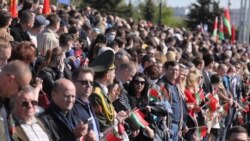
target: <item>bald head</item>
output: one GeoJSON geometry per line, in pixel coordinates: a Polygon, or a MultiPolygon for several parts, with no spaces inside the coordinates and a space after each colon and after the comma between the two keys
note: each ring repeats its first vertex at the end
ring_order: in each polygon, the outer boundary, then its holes
{"type": "Polygon", "coordinates": [[[5,65],[2,69],[0,73],[0,92],[2,96],[6,97],[10,97],[18,93],[18,91],[27,86],[28,86],[32,78],[32,75],[28,65],[23,62],[18,60],[14,60],[5,65]]]}
{"type": "Polygon", "coordinates": [[[62,110],[64,111],[68,111],[72,109],[73,106],[75,101],[76,91],[75,85],[70,80],[64,79],[58,79],[54,84],[52,88],[52,99],[55,104],[62,110]]]}

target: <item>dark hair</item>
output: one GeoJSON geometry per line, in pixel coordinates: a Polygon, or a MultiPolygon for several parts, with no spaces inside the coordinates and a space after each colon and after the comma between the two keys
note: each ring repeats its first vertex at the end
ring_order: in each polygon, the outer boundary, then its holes
{"type": "Polygon", "coordinates": [[[10,60],[21,60],[28,64],[32,63],[32,61],[34,61],[36,55],[36,51],[33,43],[31,42],[25,41],[23,41],[19,43],[15,46],[13,46],[12,51],[11,57],[10,60]]]}
{"type": "Polygon", "coordinates": [[[148,54],[147,54],[143,56],[141,62],[142,66],[144,67],[146,62],[148,62],[152,59],[150,58],[154,58],[148,54]]]}
{"type": "Polygon", "coordinates": [[[143,89],[141,93],[141,97],[147,98],[148,91],[149,87],[149,82],[148,84],[147,79],[146,77],[143,73],[137,72],[133,77],[129,84],[128,89],[128,94],[132,96],[135,96],[135,86],[134,86],[136,78],[139,77],[143,78],[145,81],[144,89],[143,89]]]}
{"type": "Polygon", "coordinates": [[[203,57],[204,62],[204,66],[208,66],[214,62],[214,56],[211,54],[205,54],[203,57]]]}
{"type": "Polygon", "coordinates": [[[161,74],[160,70],[158,66],[153,64],[153,65],[148,66],[144,71],[144,74],[148,76],[149,76],[149,78],[153,80],[158,79],[161,75],[161,74]]]}
{"type": "Polygon", "coordinates": [[[0,14],[0,28],[2,28],[8,25],[9,21],[11,20],[11,16],[9,12],[7,11],[1,11],[0,14]]]}
{"type": "Polygon", "coordinates": [[[170,67],[168,66],[172,66],[173,67],[179,65],[179,63],[175,61],[171,61],[173,60],[169,61],[168,61],[164,63],[164,68],[167,69],[170,67]]]}
{"type": "Polygon", "coordinates": [[[48,49],[46,53],[45,59],[42,65],[41,69],[43,69],[43,68],[48,66],[51,62],[58,58],[58,56],[62,56],[64,53],[60,47],[56,47],[54,48],[48,49]]]}
{"type": "Polygon", "coordinates": [[[77,80],[80,74],[85,73],[91,73],[94,77],[94,73],[93,69],[92,69],[88,67],[82,67],[75,69],[72,74],[72,80],[75,81],[77,80]]]}
{"type": "Polygon", "coordinates": [[[192,62],[196,67],[199,65],[201,65],[203,62],[202,58],[198,57],[195,57],[192,62]]]}
{"type": "Polygon", "coordinates": [[[248,134],[246,129],[244,127],[240,126],[235,126],[231,128],[230,128],[227,133],[226,138],[228,141],[232,135],[232,134],[237,133],[243,133],[248,134]]]}
{"type": "Polygon", "coordinates": [[[216,84],[220,83],[220,76],[218,74],[214,74],[210,77],[211,83],[212,84],[216,84]]]}
{"type": "Polygon", "coordinates": [[[51,14],[47,16],[47,20],[49,20],[50,24],[49,22],[49,26],[54,26],[58,23],[60,22],[60,17],[56,14],[51,14]]]}
{"type": "Polygon", "coordinates": [[[33,13],[30,11],[24,11],[21,15],[20,19],[20,23],[24,23],[23,24],[27,23],[35,17],[34,13],[33,13]]]}
{"type": "Polygon", "coordinates": [[[67,46],[69,41],[72,41],[73,39],[72,35],[71,35],[67,33],[64,33],[60,35],[59,40],[59,45],[62,47],[67,46]]]}

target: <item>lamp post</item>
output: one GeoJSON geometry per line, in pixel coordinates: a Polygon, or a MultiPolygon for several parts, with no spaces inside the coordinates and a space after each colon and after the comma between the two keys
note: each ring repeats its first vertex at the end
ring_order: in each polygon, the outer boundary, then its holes
{"type": "Polygon", "coordinates": [[[158,22],[159,26],[161,25],[162,11],[162,0],[159,0],[159,18],[158,22]]]}

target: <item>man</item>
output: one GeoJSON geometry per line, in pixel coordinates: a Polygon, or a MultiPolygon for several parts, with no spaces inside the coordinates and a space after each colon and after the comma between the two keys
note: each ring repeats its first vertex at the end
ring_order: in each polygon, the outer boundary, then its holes
{"type": "Polygon", "coordinates": [[[53,141],[76,141],[76,140],[84,137],[87,133],[87,131],[88,125],[83,123],[83,122],[78,119],[71,114],[71,110],[73,107],[75,102],[75,98],[76,90],[74,85],[70,80],[64,79],[58,79],[54,84],[52,88],[52,101],[47,110],[41,115],[41,119],[49,131],[50,135],[51,136],[53,141]]]}
{"type": "Polygon", "coordinates": [[[203,84],[203,88],[206,94],[207,93],[211,93],[212,91],[212,87],[210,79],[213,67],[214,62],[214,58],[212,54],[207,54],[203,56],[204,64],[204,68],[202,73],[204,80],[203,84]]]}
{"type": "Polygon", "coordinates": [[[12,19],[11,14],[7,11],[2,10],[0,13],[0,37],[7,39],[9,41],[14,41],[13,37],[10,35],[9,31],[9,27],[12,21],[12,19]]]}
{"type": "Polygon", "coordinates": [[[8,40],[4,38],[0,37],[0,72],[1,70],[4,66],[5,64],[6,66],[7,62],[11,55],[11,51],[12,49],[10,44],[8,40]]]}
{"type": "Polygon", "coordinates": [[[89,125],[90,129],[94,131],[97,141],[99,141],[99,125],[98,120],[95,114],[91,104],[89,100],[88,100],[90,95],[91,95],[93,87],[94,71],[90,68],[82,68],[82,67],[75,70],[72,75],[72,79],[76,87],[76,91],[77,97],[75,104],[73,108],[73,114],[77,117],[82,121],[86,121],[89,119],[91,119],[91,121],[89,125]]]}
{"type": "Polygon", "coordinates": [[[248,134],[246,129],[240,126],[234,126],[236,127],[232,127],[231,130],[230,128],[227,134],[227,141],[248,141],[248,134]]]}
{"type": "Polygon", "coordinates": [[[165,75],[159,82],[160,85],[164,84],[165,87],[169,94],[169,95],[170,96],[165,98],[170,102],[172,109],[173,113],[172,115],[168,115],[168,119],[167,124],[171,131],[171,133],[170,138],[174,141],[178,141],[179,137],[179,131],[181,131],[183,129],[184,134],[188,129],[186,126],[184,119],[186,112],[186,108],[184,104],[185,104],[180,91],[175,83],[179,75],[179,66],[178,62],[174,61],[169,61],[164,64],[165,72],[166,72],[165,75]],[[172,120],[170,123],[170,119],[172,120]]]}
{"type": "Polygon", "coordinates": [[[143,72],[147,67],[151,65],[156,64],[156,60],[155,57],[148,54],[147,54],[143,56],[141,62],[141,64],[139,72],[143,72]]]}
{"type": "Polygon", "coordinates": [[[55,47],[58,47],[59,45],[58,35],[55,33],[59,30],[60,26],[60,17],[58,15],[54,14],[51,14],[47,16],[47,20],[50,22],[46,29],[40,34],[36,37],[39,39],[37,44],[38,48],[38,52],[39,52],[41,56],[45,56],[46,53],[48,49],[55,47]]]}
{"type": "Polygon", "coordinates": [[[3,141],[4,140],[10,141],[9,130],[8,131],[7,120],[6,121],[8,112],[9,114],[8,108],[5,108],[9,105],[4,104],[5,100],[17,94],[19,90],[20,90],[27,86],[30,82],[32,77],[31,72],[29,68],[25,63],[21,61],[15,60],[5,65],[2,69],[0,73],[0,118],[2,119],[0,122],[0,137],[3,141]]]}
{"type": "Polygon", "coordinates": [[[114,125],[115,111],[113,106],[112,103],[108,97],[108,90],[107,86],[113,83],[115,76],[114,56],[114,52],[112,50],[108,50],[106,51],[105,51],[96,58],[90,65],[90,66],[95,72],[95,80],[93,88],[93,92],[90,96],[90,100],[95,110],[96,115],[97,115],[100,127],[100,131],[102,132],[106,129],[113,125],[114,125]]]}
{"type": "Polygon", "coordinates": [[[18,95],[13,98],[13,109],[11,119],[10,124],[12,120],[13,121],[14,121],[10,127],[15,128],[15,132],[12,133],[12,138],[14,141],[23,140],[29,141],[32,140],[38,140],[49,141],[50,139],[46,132],[46,130],[42,122],[35,117],[35,114],[38,102],[34,89],[30,86],[28,86],[28,87],[18,93],[18,95]]]}
{"type": "Polygon", "coordinates": [[[13,28],[10,31],[10,32],[14,39],[14,41],[20,42],[23,41],[31,41],[31,40],[27,32],[33,27],[35,19],[35,14],[30,11],[24,11],[21,15],[19,23],[13,28]]]}
{"type": "Polygon", "coordinates": [[[28,34],[32,42],[33,44],[34,42],[34,44],[37,49],[37,35],[40,34],[49,23],[48,19],[47,21],[46,18],[42,15],[37,15],[36,17],[35,15],[35,20],[34,25],[28,32],[28,34]]]}
{"type": "Polygon", "coordinates": [[[102,132],[111,127],[114,125],[115,118],[117,118],[120,122],[124,120],[124,118],[128,115],[124,111],[120,111],[115,117],[116,114],[113,106],[112,103],[109,98],[108,94],[108,90],[107,86],[113,83],[115,76],[114,55],[114,51],[110,50],[106,50],[98,56],[97,57],[90,65],[91,68],[94,69],[95,73],[95,80],[92,94],[90,96],[90,100],[93,105],[96,115],[97,115],[100,127],[100,131],[102,132]]]}
{"type": "Polygon", "coordinates": [[[121,92],[118,99],[113,102],[114,108],[115,106],[116,111],[118,111],[125,110],[123,111],[131,110],[130,103],[128,97],[128,93],[126,89],[126,85],[131,81],[136,72],[136,68],[134,64],[131,62],[127,62],[129,63],[124,63],[117,67],[116,72],[116,78],[118,81],[121,88],[121,92]]]}

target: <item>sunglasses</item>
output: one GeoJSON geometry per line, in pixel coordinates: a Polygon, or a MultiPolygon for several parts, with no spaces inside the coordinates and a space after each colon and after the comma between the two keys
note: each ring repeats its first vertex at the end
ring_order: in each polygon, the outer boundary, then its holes
{"type": "Polygon", "coordinates": [[[93,86],[93,81],[83,80],[78,80],[75,82],[78,82],[85,86],[88,85],[93,86]]]}
{"type": "Polygon", "coordinates": [[[23,101],[21,104],[22,107],[28,108],[30,103],[31,103],[31,104],[33,107],[38,105],[38,102],[34,100],[30,101],[23,101]]]}
{"type": "Polygon", "coordinates": [[[143,85],[145,84],[145,81],[143,81],[135,80],[134,83],[138,85],[140,84],[143,85]]]}

